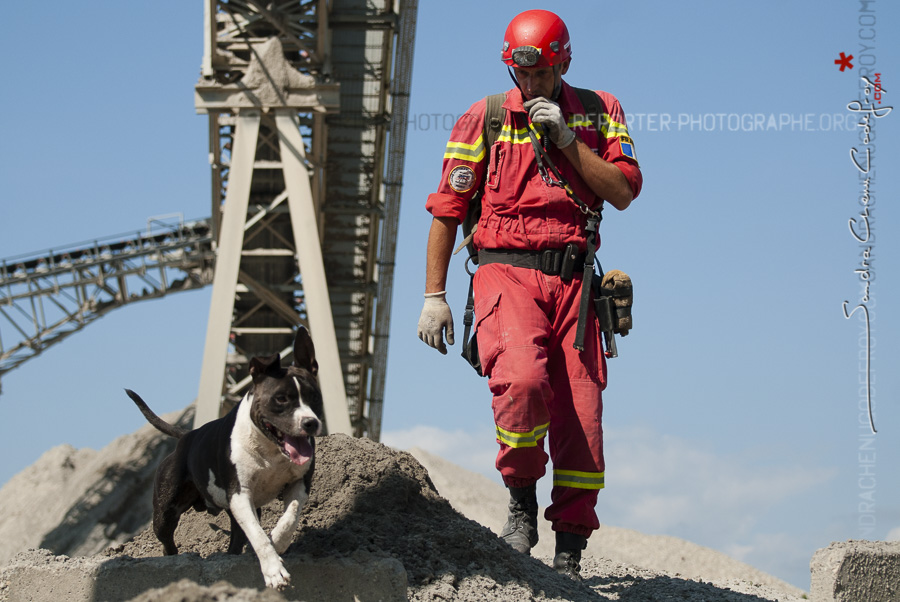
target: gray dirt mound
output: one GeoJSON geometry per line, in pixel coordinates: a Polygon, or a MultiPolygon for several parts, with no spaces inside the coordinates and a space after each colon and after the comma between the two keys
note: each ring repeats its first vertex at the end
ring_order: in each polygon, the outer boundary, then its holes
{"type": "MultiPolygon", "coordinates": [[[[15,476],[0,489],[0,566],[4,565],[18,553],[29,548],[42,548],[59,555],[87,556],[101,552],[111,544],[128,540],[145,527],[152,511],[151,497],[152,485],[159,462],[175,448],[176,440],[161,434],[148,424],[133,433],[119,437],[102,450],[76,449],[69,445],[61,445],[46,451],[38,461],[15,476]]],[[[193,408],[163,416],[170,422],[188,426],[193,416],[193,408]]]]}
{"type": "MultiPolygon", "coordinates": [[[[583,589],[555,573],[544,563],[514,552],[487,529],[456,512],[436,491],[425,469],[410,453],[397,451],[367,439],[355,439],[341,434],[317,439],[316,466],[310,498],[303,512],[300,527],[286,555],[305,554],[315,557],[350,555],[359,550],[388,554],[400,560],[408,574],[411,600],[431,600],[449,596],[455,599],[459,582],[474,579],[486,599],[498,600],[499,589],[513,589],[510,599],[528,600],[538,595],[548,598],[576,599],[583,589]]],[[[226,552],[229,539],[229,520],[223,512],[214,517],[206,513],[189,511],[183,515],[175,536],[180,553],[191,552],[206,557],[226,552]]],[[[163,549],[149,528],[129,542],[106,552],[110,555],[138,557],[160,556],[163,549]]],[[[269,532],[277,519],[276,507],[263,510],[263,526],[269,532]]]]}
{"type": "MultiPolygon", "coordinates": [[[[557,574],[548,566],[550,558],[535,559],[514,552],[486,528],[458,513],[436,490],[425,468],[409,453],[397,451],[370,440],[334,435],[317,439],[316,469],[310,498],[302,514],[301,525],[286,556],[341,557],[364,551],[397,558],[407,571],[410,601],[448,600],[517,602],[524,600],[653,600],[657,599],[714,600],[744,602],[793,598],[757,585],[736,582],[733,586],[692,581],[626,566],[605,559],[585,558],[584,583],[578,584],[557,574]]],[[[217,516],[190,511],[183,516],[175,537],[181,553],[193,552],[214,562],[224,554],[229,542],[229,521],[224,512],[217,516]]],[[[216,592],[184,582],[146,593],[146,600],[278,600],[274,597],[254,598],[252,592],[224,588],[216,592]]],[[[149,528],[127,543],[106,551],[109,556],[151,557],[163,555],[161,546],[149,528]]],[[[262,523],[269,532],[278,518],[277,507],[264,508],[262,523]]]]}

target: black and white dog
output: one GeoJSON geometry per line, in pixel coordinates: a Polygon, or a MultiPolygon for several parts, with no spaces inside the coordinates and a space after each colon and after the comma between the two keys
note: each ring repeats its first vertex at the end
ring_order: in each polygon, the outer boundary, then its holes
{"type": "Polygon", "coordinates": [[[139,396],[131,390],[125,390],[150,423],[161,432],[179,439],[176,450],[161,462],[155,479],[153,528],[167,555],[177,554],[174,536],[180,517],[190,507],[216,514],[225,509],[231,520],[231,536],[228,553],[239,554],[248,540],[258,557],[266,585],[281,589],[291,580],[280,556],[288,547],[299,523],[300,511],[307,499],[313,470],[314,437],[322,431],[322,397],[316,377],[318,367],[311,338],[302,325],[296,333],[292,365],[283,369],[279,354],[250,361],[251,388],[239,403],[225,416],[189,431],[167,423],[154,414],[139,396]],[[257,510],[283,493],[284,511],[269,538],[260,524],[257,510]]]}

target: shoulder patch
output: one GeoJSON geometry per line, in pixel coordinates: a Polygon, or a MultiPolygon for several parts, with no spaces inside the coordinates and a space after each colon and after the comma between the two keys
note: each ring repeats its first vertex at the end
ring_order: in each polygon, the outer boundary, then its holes
{"type": "Polygon", "coordinates": [[[475,183],[475,175],[474,170],[470,167],[463,164],[452,169],[448,177],[448,183],[453,190],[459,193],[465,193],[472,189],[475,183]]]}
{"type": "Polygon", "coordinates": [[[618,138],[622,155],[626,156],[637,162],[634,146],[633,140],[628,136],[619,136],[618,138]]]}

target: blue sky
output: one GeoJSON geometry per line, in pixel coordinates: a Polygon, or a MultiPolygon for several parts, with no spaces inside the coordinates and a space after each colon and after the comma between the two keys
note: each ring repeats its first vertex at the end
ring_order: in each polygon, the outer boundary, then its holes
{"type": "MultiPolygon", "coordinates": [[[[847,1],[568,3],[559,11],[574,40],[570,84],[607,90],[618,97],[627,113],[646,181],[642,194],[626,212],[605,211],[601,263],[628,272],[635,281],[635,329],[619,343],[620,357],[610,362],[610,384],[604,396],[607,470],[598,510],[602,522],[650,533],[670,534],[721,550],[803,588],[809,588],[809,560],[816,549],[843,539],[900,539],[900,397],[894,368],[900,361],[900,177],[900,111],[872,121],[869,144],[847,105],[861,96],[860,67],[882,74],[884,107],[900,100],[900,45],[889,35],[900,27],[897,4],[847,1]],[[871,377],[877,434],[871,441],[860,394],[862,310],[845,320],[842,303],[866,305],[871,321],[871,377]],[[871,149],[868,246],[852,237],[847,221],[861,221],[863,181],[849,154],[871,149]],[[862,252],[869,247],[869,298],[863,302],[862,252]],[[840,72],[834,61],[841,52],[854,55],[854,68],[840,72]]],[[[202,54],[202,3],[162,0],[153,3],[13,4],[0,46],[8,58],[0,115],[0,258],[144,228],[148,217],[179,212],[189,219],[210,215],[207,117],[194,114],[193,93],[202,54]]],[[[403,447],[417,445],[493,477],[494,444],[488,387],[458,356],[459,344],[445,357],[425,347],[414,335],[423,292],[425,241],[430,220],[423,203],[440,178],[440,158],[454,119],[474,101],[511,85],[498,56],[503,30],[521,2],[423,2],[419,9],[384,416],[384,441],[403,447]]],[[[121,389],[134,388],[160,412],[183,408],[197,393],[210,289],[120,309],[4,377],[0,408],[0,483],[58,444],[98,448],[144,423],[121,389]]],[[[459,332],[467,283],[460,258],[451,263],[448,291],[459,332]]]]}

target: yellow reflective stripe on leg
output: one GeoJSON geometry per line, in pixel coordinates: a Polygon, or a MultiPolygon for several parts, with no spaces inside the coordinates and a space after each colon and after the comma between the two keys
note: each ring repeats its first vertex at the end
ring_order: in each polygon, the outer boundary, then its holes
{"type": "Polygon", "coordinates": [[[501,442],[513,448],[530,447],[535,447],[538,441],[546,435],[550,423],[542,425],[540,425],[531,431],[525,432],[514,432],[503,429],[498,426],[496,427],[497,437],[501,442]]]}
{"type": "Polygon", "coordinates": [[[600,489],[604,488],[604,473],[574,471],[570,470],[563,470],[553,469],[554,479],[553,486],[560,486],[584,489],[600,489]]]}

